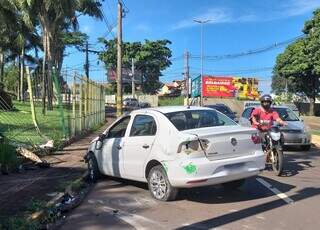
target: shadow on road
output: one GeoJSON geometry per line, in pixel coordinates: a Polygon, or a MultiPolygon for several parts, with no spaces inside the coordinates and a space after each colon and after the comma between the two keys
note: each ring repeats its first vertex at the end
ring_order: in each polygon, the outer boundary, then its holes
{"type": "MultiPolygon", "coordinates": [[[[250,217],[250,216],[254,216],[258,214],[281,207],[287,204],[281,200],[275,200],[269,202],[252,207],[240,210],[235,212],[229,213],[222,215],[209,219],[192,224],[191,225],[178,228],[176,228],[180,230],[187,229],[204,228],[206,229],[220,227],[229,223],[250,217]]],[[[297,191],[297,193],[289,197],[295,201],[295,202],[310,198],[316,196],[320,194],[320,188],[309,187],[301,190],[297,191]]]]}
{"type": "Polygon", "coordinates": [[[312,150],[306,152],[286,153],[284,155],[284,170],[282,176],[285,177],[290,177],[294,176],[298,174],[302,171],[307,170],[314,167],[311,163],[315,161],[313,160],[320,157],[320,151],[317,149],[310,149],[312,150]]]}
{"type": "MultiPolygon", "coordinates": [[[[228,190],[224,189],[221,185],[204,187],[197,188],[187,189],[182,190],[180,194],[180,200],[187,200],[195,202],[210,204],[230,203],[234,203],[236,202],[252,200],[264,198],[275,195],[272,193],[259,183],[253,178],[249,178],[243,187],[238,189],[232,190],[228,190]]],[[[265,180],[271,184],[281,186],[282,192],[287,192],[296,187],[289,184],[282,183],[278,181],[260,176],[260,178],[265,180]]]]}

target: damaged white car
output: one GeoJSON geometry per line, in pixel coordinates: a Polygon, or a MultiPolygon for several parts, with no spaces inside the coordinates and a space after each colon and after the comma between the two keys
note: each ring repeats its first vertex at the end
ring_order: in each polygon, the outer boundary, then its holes
{"type": "Polygon", "coordinates": [[[242,185],[246,178],[257,175],[265,166],[265,160],[261,148],[260,137],[255,129],[242,127],[223,114],[213,109],[201,107],[193,107],[173,106],[171,107],[162,107],[137,110],[123,116],[116,121],[102,134],[91,142],[86,157],[90,177],[94,182],[101,174],[143,182],[147,182],[152,196],[156,199],[166,201],[175,199],[179,188],[184,188],[220,184],[228,188],[236,188],[242,185]]]}

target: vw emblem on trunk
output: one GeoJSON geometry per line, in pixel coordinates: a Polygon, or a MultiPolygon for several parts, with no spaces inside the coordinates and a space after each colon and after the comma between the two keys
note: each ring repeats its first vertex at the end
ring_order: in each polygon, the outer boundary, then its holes
{"type": "Polygon", "coordinates": [[[231,138],[231,140],[230,140],[232,145],[235,146],[237,145],[237,140],[235,138],[231,138]]]}

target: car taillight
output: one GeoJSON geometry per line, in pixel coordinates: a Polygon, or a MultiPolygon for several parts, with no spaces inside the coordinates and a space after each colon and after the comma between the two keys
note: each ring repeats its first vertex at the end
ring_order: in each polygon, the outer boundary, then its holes
{"type": "Polygon", "coordinates": [[[184,142],[179,145],[177,152],[179,153],[183,152],[187,154],[189,154],[193,152],[197,152],[199,151],[206,150],[208,147],[209,141],[205,139],[198,139],[200,140],[196,140],[184,142]]]}
{"type": "Polygon", "coordinates": [[[252,140],[254,144],[260,144],[261,143],[261,139],[259,135],[256,133],[255,133],[251,135],[251,140],[252,140]]]}

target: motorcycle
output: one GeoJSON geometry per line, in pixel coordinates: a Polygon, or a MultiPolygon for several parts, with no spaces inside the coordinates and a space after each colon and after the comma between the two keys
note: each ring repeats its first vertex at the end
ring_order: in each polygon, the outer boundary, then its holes
{"type": "Polygon", "coordinates": [[[283,170],[283,155],[282,142],[283,144],[282,138],[282,134],[280,129],[278,125],[273,125],[265,135],[265,141],[263,144],[263,149],[267,156],[266,157],[266,163],[267,165],[271,165],[275,175],[280,176],[283,170]]]}

